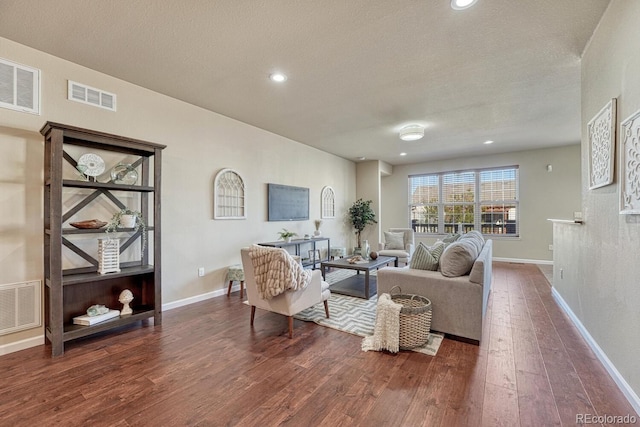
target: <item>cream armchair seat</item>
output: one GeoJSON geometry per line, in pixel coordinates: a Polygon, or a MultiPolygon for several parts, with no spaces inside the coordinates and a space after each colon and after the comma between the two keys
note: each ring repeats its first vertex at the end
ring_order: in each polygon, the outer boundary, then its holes
{"type": "Polygon", "coordinates": [[[385,232],[385,242],[380,244],[378,255],[387,256],[394,256],[398,257],[398,262],[408,265],[414,250],[415,239],[414,238],[414,230],[411,228],[390,228],[388,232],[385,232]],[[392,237],[397,237],[399,233],[402,233],[402,238],[400,242],[395,241],[392,237]]]}
{"type": "Polygon", "coordinates": [[[257,287],[252,260],[249,252],[249,248],[242,248],[241,255],[245,278],[245,284],[248,302],[251,307],[251,315],[250,324],[253,325],[255,316],[256,307],[283,315],[288,316],[289,338],[293,338],[293,316],[299,312],[320,302],[324,302],[325,313],[327,318],[329,318],[328,300],[331,294],[329,288],[329,284],[323,281],[320,270],[313,270],[311,281],[306,288],[294,291],[290,290],[269,299],[265,299],[261,298],[257,287]]]}

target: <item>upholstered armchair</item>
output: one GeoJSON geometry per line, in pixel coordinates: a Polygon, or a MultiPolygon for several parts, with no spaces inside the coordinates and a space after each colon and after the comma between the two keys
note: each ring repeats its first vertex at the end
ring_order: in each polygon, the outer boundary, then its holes
{"type": "Polygon", "coordinates": [[[386,256],[397,256],[399,264],[402,263],[408,265],[411,259],[414,249],[415,240],[414,235],[414,230],[411,228],[390,228],[388,232],[384,232],[385,238],[385,242],[380,244],[379,255],[386,256]]]}
{"type": "MultiPolygon", "coordinates": [[[[325,310],[326,317],[329,318],[328,300],[330,296],[329,284],[323,281],[320,270],[315,270],[311,271],[311,281],[305,288],[296,290],[287,290],[280,294],[267,299],[261,297],[256,280],[256,271],[253,264],[249,248],[244,248],[240,250],[244,272],[246,290],[248,302],[251,307],[251,316],[250,323],[253,327],[256,307],[283,315],[288,317],[289,338],[293,338],[293,316],[299,312],[316,304],[323,302],[325,310]]],[[[302,268],[299,263],[294,261],[292,264],[296,264],[296,268],[302,268]]],[[[284,251],[284,249],[278,248],[268,248],[272,250],[284,251]]]]}

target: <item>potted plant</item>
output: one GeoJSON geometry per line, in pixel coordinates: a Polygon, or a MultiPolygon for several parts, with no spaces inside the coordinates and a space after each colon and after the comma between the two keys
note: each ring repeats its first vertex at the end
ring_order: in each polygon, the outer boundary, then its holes
{"type": "Polygon", "coordinates": [[[282,231],[278,232],[280,238],[288,243],[290,242],[292,237],[297,236],[297,233],[286,230],[288,229],[283,228],[282,231]]]}
{"type": "Polygon", "coordinates": [[[367,225],[372,224],[376,224],[375,213],[371,207],[372,200],[365,201],[359,198],[348,210],[348,214],[352,225],[355,229],[355,233],[357,237],[357,247],[355,252],[362,252],[361,234],[367,225]]]}
{"type": "Polygon", "coordinates": [[[115,232],[119,228],[131,228],[136,232],[140,231],[142,239],[142,250],[146,249],[147,237],[147,226],[140,211],[124,208],[114,214],[108,224],[105,230],[106,233],[115,232]]]}

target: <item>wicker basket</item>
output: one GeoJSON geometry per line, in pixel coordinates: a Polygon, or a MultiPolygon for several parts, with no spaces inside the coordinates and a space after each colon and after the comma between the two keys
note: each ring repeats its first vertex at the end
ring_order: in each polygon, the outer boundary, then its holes
{"type": "Polygon", "coordinates": [[[394,286],[390,292],[391,299],[396,303],[401,304],[403,307],[400,312],[399,345],[400,349],[407,350],[422,346],[428,341],[430,330],[432,315],[432,310],[431,301],[423,296],[397,293],[398,294],[392,294],[396,288],[401,292],[400,286],[394,286]]]}

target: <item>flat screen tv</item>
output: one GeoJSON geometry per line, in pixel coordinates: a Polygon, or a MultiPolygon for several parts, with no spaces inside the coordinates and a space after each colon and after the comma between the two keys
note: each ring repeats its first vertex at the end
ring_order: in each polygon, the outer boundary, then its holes
{"type": "Polygon", "coordinates": [[[300,221],[309,219],[309,189],[307,188],[275,184],[269,183],[268,185],[268,221],[300,221]]]}

